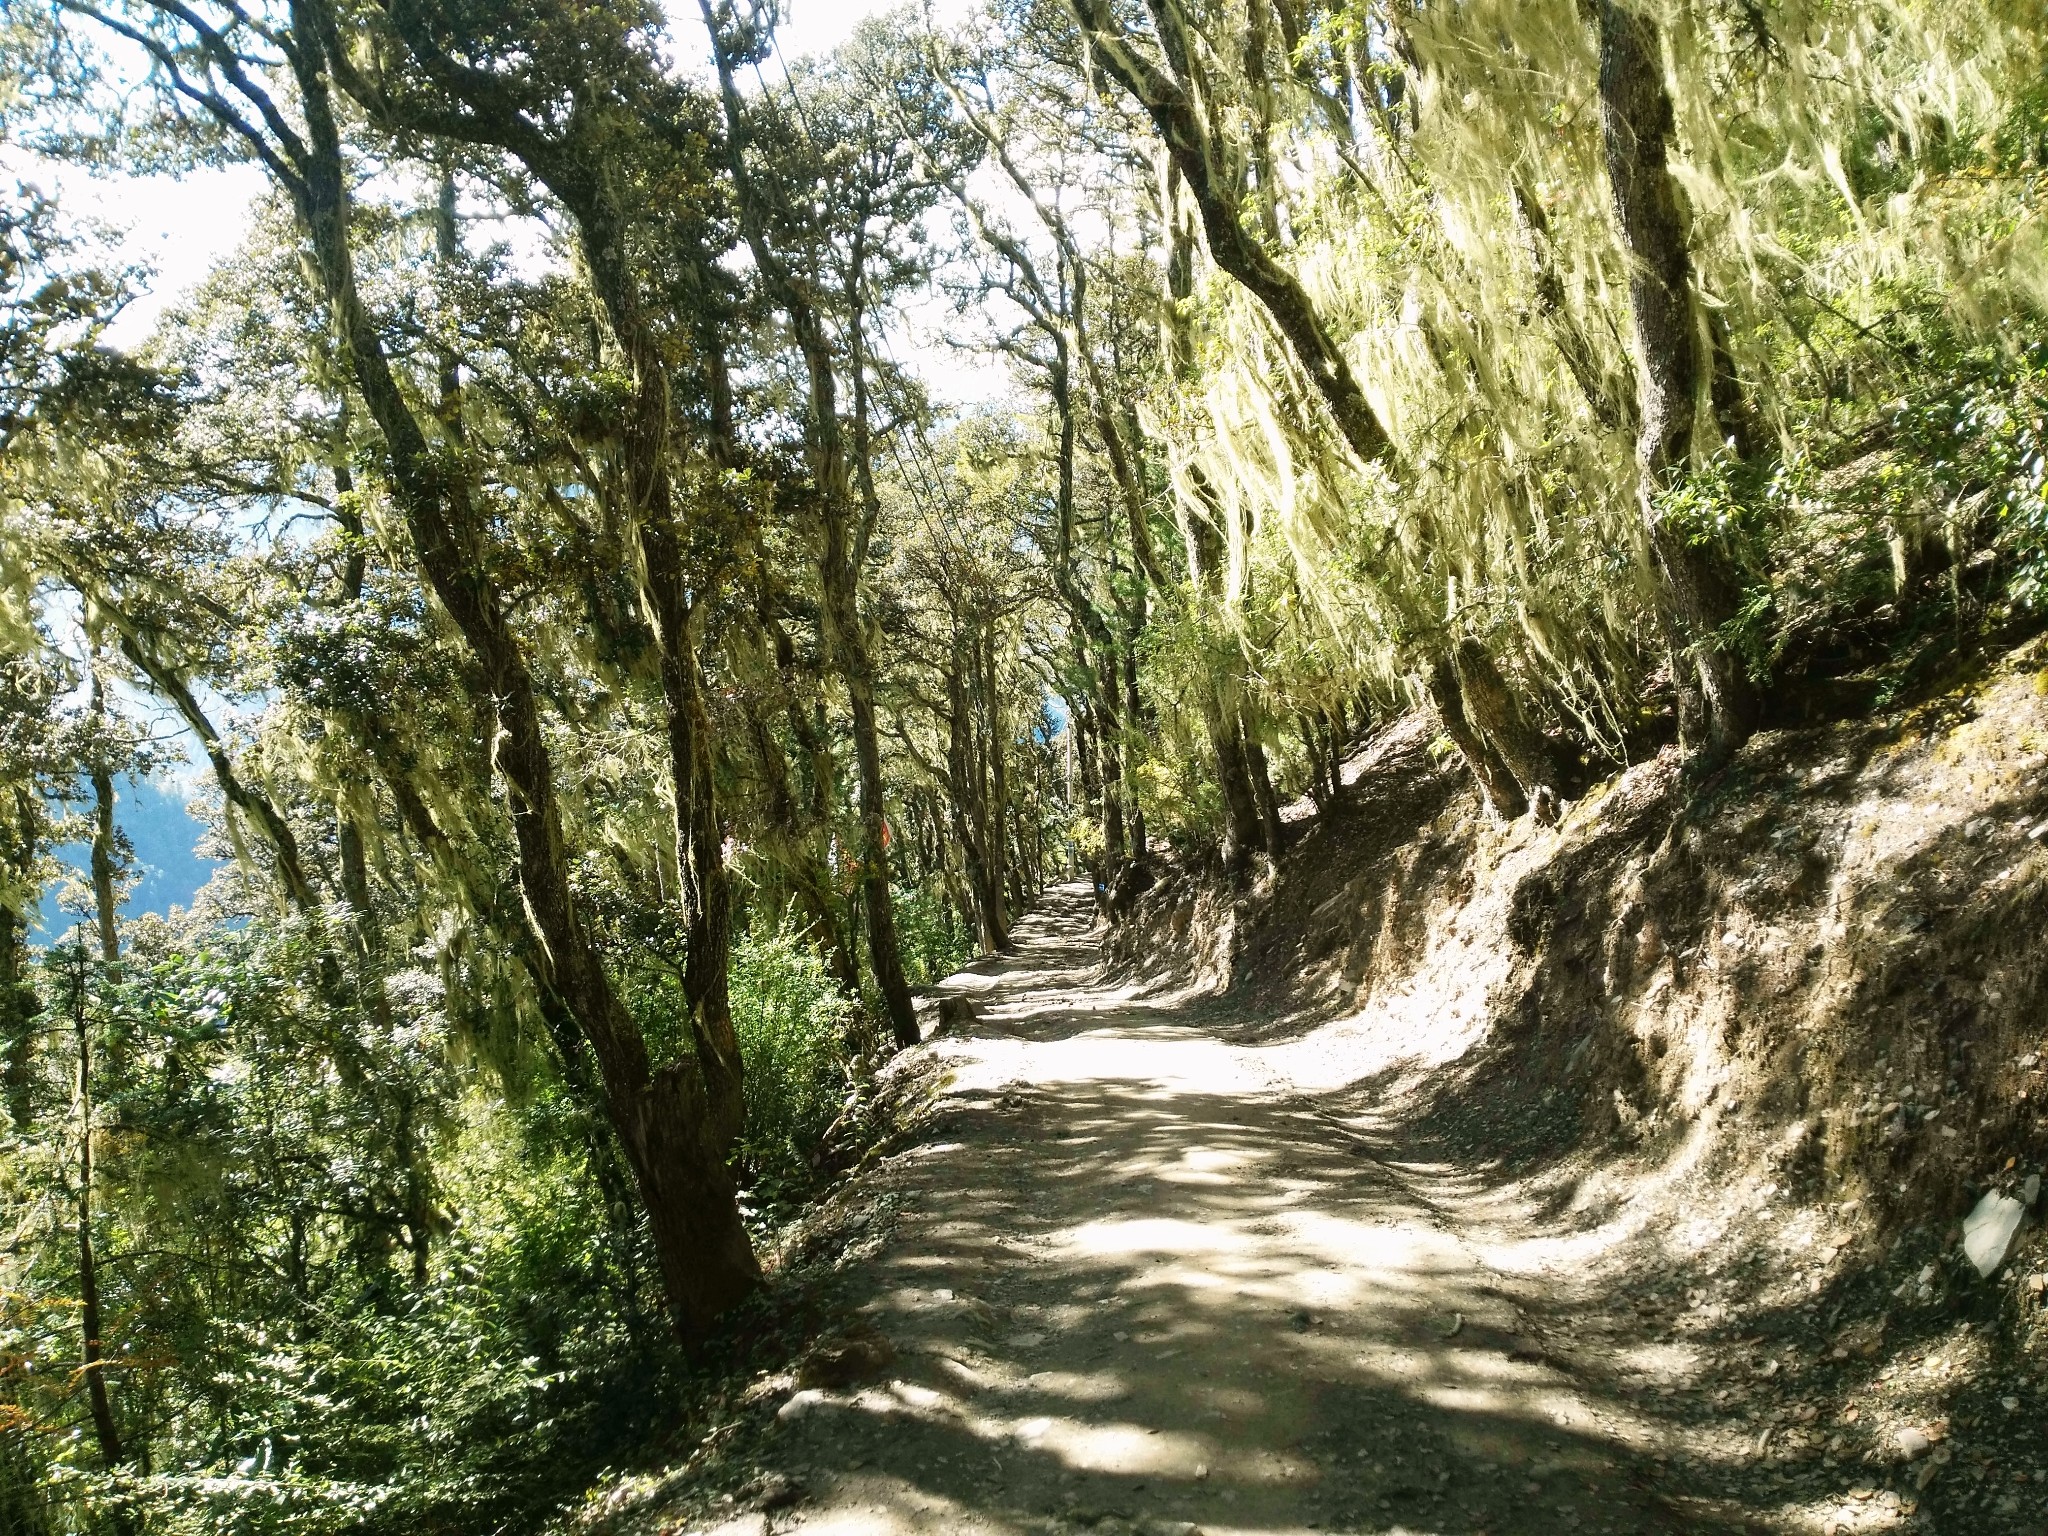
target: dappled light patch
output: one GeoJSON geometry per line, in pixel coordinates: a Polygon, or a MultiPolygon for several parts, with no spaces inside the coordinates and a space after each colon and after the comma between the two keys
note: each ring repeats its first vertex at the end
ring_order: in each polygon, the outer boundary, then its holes
{"type": "MultiPolygon", "coordinates": [[[[891,1165],[908,1213],[862,1310],[903,1352],[897,1377],[791,1419],[775,1456],[824,1480],[807,1523],[885,1517],[910,1532],[944,1506],[973,1531],[1035,1530],[1076,1510],[1258,1533],[1340,1529],[1445,1531],[1657,1528],[1661,1507],[1638,1484],[1662,1434],[1619,1390],[1569,1376],[1548,1358],[1491,1271],[1435,1205],[1475,1181],[1439,1158],[1399,1170],[1361,1152],[1358,1138],[1285,1091],[1258,1049],[1228,1046],[1146,999],[1133,1004],[1144,1032],[1115,1011],[1021,1010],[942,1046],[954,1074],[947,1153],[891,1165]],[[1040,1120],[1025,1134],[999,1105],[1005,1091],[1027,1096],[1040,1120]],[[1531,1481],[1551,1492],[1519,1526],[1499,1525],[1501,1510],[1523,1511],[1531,1481]]],[[[1058,905],[1018,930],[1017,973],[1028,991],[1041,946],[1054,966],[1075,914],[1058,905]]],[[[1674,1375],[1680,1362],[1644,1359],[1636,1367],[1674,1375]]]]}

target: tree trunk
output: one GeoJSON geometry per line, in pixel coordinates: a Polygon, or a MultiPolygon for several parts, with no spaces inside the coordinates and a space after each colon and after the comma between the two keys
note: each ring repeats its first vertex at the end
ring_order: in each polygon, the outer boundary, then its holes
{"type": "Polygon", "coordinates": [[[1320,812],[1327,812],[1334,806],[1342,792],[1342,766],[1346,733],[1341,702],[1334,710],[1318,708],[1303,713],[1298,723],[1311,773],[1310,793],[1320,812]]]}
{"type": "Polygon", "coordinates": [[[9,902],[8,893],[25,893],[35,888],[31,874],[37,857],[38,801],[31,784],[19,782],[12,786],[13,818],[11,845],[4,848],[6,879],[0,879],[0,1090],[4,1090],[9,1119],[17,1132],[26,1133],[31,1122],[36,1030],[34,1023],[41,1003],[28,977],[26,940],[31,925],[27,907],[9,902]]]}
{"type": "MultiPolygon", "coordinates": [[[[1138,790],[1136,753],[1128,750],[1124,755],[1124,794],[1128,812],[1129,876],[1134,888],[1141,888],[1150,881],[1150,854],[1145,816],[1138,790]]],[[[1141,589],[1136,601],[1138,610],[1133,633],[1123,650],[1125,695],[1124,714],[1135,736],[1146,731],[1150,724],[1138,686],[1137,635],[1145,624],[1146,597],[1141,589]]]]}
{"type": "Polygon", "coordinates": [[[1277,862],[1284,850],[1284,830],[1264,748],[1245,722],[1242,734],[1247,774],[1251,784],[1262,842],[1269,857],[1277,862]]]}
{"type": "MultiPolygon", "coordinates": [[[[898,1044],[908,1046],[919,1039],[914,1007],[902,967],[886,858],[886,803],[874,699],[874,670],[859,609],[862,545],[853,528],[852,481],[839,415],[838,388],[830,339],[813,303],[767,239],[767,218],[746,165],[744,119],[734,77],[734,61],[716,16],[707,0],[701,13],[713,46],[727,128],[727,151],[739,200],[742,229],[755,262],[786,315],[805,366],[809,391],[806,437],[822,529],[819,555],[825,636],[848,692],[860,791],[858,855],[865,900],[871,966],[898,1044]]],[[[852,263],[856,305],[862,280],[858,251],[852,263]]],[[[856,351],[856,373],[865,367],[856,351]]],[[[856,306],[853,330],[862,323],[856,306]]]]}
{"type": "MultiPolygon", "coordinates": [[[[859,585],[866,561],[867,533],[881,517],[881,503],[873,482],[864,343],[863,264],[858,249],[850,267],[854,436],[853,471],[862,493],[863,523],[858,532],[847,526],[850,507],[843,498],[828,515],[824,556],[829,584],[836,583],[838,592],[827,596],[833,631],[853,641],[842,645],[861,792],[862,855],[871,966],[899,1048],[917,1044],[921,1035],[902,962],[889,875],[889,833],[875,698],[875,667],[859,612],[859,585]]],[[[813,382],[813,413],[836,410],[829,353],[822,352],[809,363],[813,382]]],[[[826,450],[837,452],[836,422],[826,450]]]]}
{"type": "MultiPolygon", "coordinates": [[[[1333,708],[1328,771],[1332,795],[1340,797],[1344,789],[1343,768],[1352,742],[1352,732],[1343,703],[1339,701],[1333,708]]],[[[1361,721],[1360,730],[1367,729],[1370,717],[1367,713],[1361,721]]]]}
{"type": "Polygon", "coordinates": [[[1014,907],[1021,910],[1031,904],[1042,887],[1038,864],[1037,851],[1029,834],[1031,819],[1027,814],[1027,802],[1035,803],[1035,794],[1028,792],[1013,799],[1010,818],[1011,834],[1014,857],[1011,867],[1016,873],[1014,907]]]}
{"type": "Polygon", "coordinates": [[[34,1020],[37,1012],[35,993],[27,981],[24,967],[26,923],[15,908],[0,902],[0,1091],[4,1091],[9,1118],[16,1132],[26,1134],[32,1113],[31,1096],[34,1054],[34,1020]]]}
{"type": "MultiPolygon", "coordinates": [[[[729,1011],[730,895],[715,797],[713,737],[692,624],[708,585],[685,562],[670,470],[672,415],[667,367],[642,307],[614,187],[580,117],[551,137],[493,87],[441,55],[418,14],[393,12],[391,22],[428,71],[465,103],[454,132],[512,153],[565,204],[575,221],[591,284],[633,385],[621,432],[624,487],[656,635],[675,812],[675,855],[681,881],[690,1049],[681,1059],[655,1069],[637,1024],[618,998],[571,890],[560,811],[533,681],[503,600],[481,564],[486,532],[466,482],[433,462],[421,423],[403,397],[353,283],[339,145],[325,70],[338,71],[361,105],[404,126],[405,107],[355,72],[332,15],[316,0],[292,0],[293,25],[303,44],[291,53],[308,132],[300,179],[293,187],[329,297],[337,306],[359,389],[386,439],[396,495],[431,585],[480,664],[498,720],[497,766],[506,777],[528,915],[545,981],[591,1045],[610,1114],[646,1202],[671,1310],[685,1339],[697,1338],[717,1314],[755,1288],[760,1278],[725,1161],[743,1118],[742,1069],[729,1011]],[[323,42],[324,59],[304,45],[323,42]]],[[[712,394],[718,396],[720,363],[712,350],[712,394]]]]}
{"type": "Polygon", "coordinates": [[[1114,888],[1122,878],[1128,857],[1124,803],[1124,772],[1121,736],[1114,713],[1098,707],[1099,724],[1094,740],[1101,790],[1103,839],[1102,876],[1106,888],[1114,888]]]}
{"type": "Polygon", "coordinates": [[[894,1039],[899,1046],[915,1045],[920,1038],[914,1007],[901,960],[900,946],[893,915],[893,896],[889,882],[883,776],[871,679],[864,676],[857,681],[849,674],[856,756],[861,784],[862,870],[871,968],[889,1015],[894,1039]]]}
{"type": "Polygon", "coordinates": [[[1597,0],[1603,146],[1617,228],[1630,262],[1631,309],[1639,373],[1638,455],[1642,482],[1642,510],[1651,554],[1661,578],[1661,605],[1681,644],[1673,681],[1682,692],[1698,688],[1700,709],[1681,702],[1681,720],[1702,717],[1705,739],[1695,743],[1716,761],[1734,751],[1753,729],[1754,694],[1737,660],[1725,651],[1715,631],[1734,613],[1734,587],[1716,553],[1701,537],[1670,524],[1660,509],[1660,493],[1689,465],[1701,395],[1712,396],[1712,381],[1703,371],[1702,326],[1694,305],[1685,211],[1667,159],[1676,124],[1654,20],[1619,0],[1597,0]]]}
{"type": "MultiPolygon", "coordinates": [[[[761,1279],[724,1157],[738,1123],[732,1107],[739,1078],[719,980],[702,974],[707,960],[723,973],[723,866],[697,867],[688,975],[695,1049],[658,1068],[650,1061],[643,1036],[615,992],[575,898],[552,764],[532,675],[484,556],[486,536],[465,479],[448,473],[412,412],[354,283],[342,155],[323,64],[309,45],[321,33],[305,0],[294,0],[295,66],[306,129],[306,150],[291,191],[362,397],[385,438],[392,488],[430,586],[474,657],[495,717],[494,764],[506,783],[520,878],[540,981],[575,1021],[591,1047],[606,1106],[640,1191],[672,1316],[686,1341],[701,1338],[716,1317],[757,1288],[761,1279]]],[[[673,679],[689,676],[695,659],[670,650],[663,660],[672,756],[702,772],[676,785],[679,821],[688,820],[694,851],[717,853],[720,841],[708,801],[709,763],[701,697],[668,691],[673,679]],[[675,751],[678,730],[694,737],[675,751]]],[[[648,585],[657,601],[680,601],[680,593],[655,577],[648,585]]]]}
{"type": "MultiPolygon", "coordinates": [[[[1248,869],[1252,851],[1262,842],[1257,799],[1237,722],[1236,695],[1241,655],[1230,658],[1236,665],[1218,665],[1196,685],[1200,712],[1216,763],[1218,787],[1223,797],[1226,817],[1222,852],[1225,869],[1235,875],[1248,869]]],[[[1198,513],[1185,513],[1182,522],[1192,582],[1199,596],[1216,601],[1221,577],[1220,537],[1210,521],[1198,513]]]]}
{"type": "Polygon", "coordinates": [[[818,948],[835,980],[850,997],[858,994],[858,975],[832,904],[829,883],[802,819],[790,784],[788,762],[779,743],[757,704],[750,703],[744,711],[763,783],[767,823],[774,845],[774,860],[803,919],[808,936],[818,948]]]}
{"type": "Polygon", "coordinates": [[[109,603],[100,605],[120,629],[119,647],[123,654],[175,708],[202,746],[231,815],[230,832],[238,825],[253,826],[273,854],[277,876],[291,907],[303,913],[315,911],[320,899],[306,871],[297,843],[288,823],[267,796],[241,780],[223,740],[186,682],[172,667],[161,661],[142,635],[109,603]]]}
{"type": "Polygon", "coordinates": [[[117,875],[115,801],[112,776],[102,762],[95,762],[89,775],[94,794],[94,817],[90,856],[90,868],[95,900],[96,931],[100,957],[110,976],[117,974],[120,957],[118,931],[116,879],[117,875]]]}
{"type": "MultiPolygon", "coordinates": [[[[1081,789],[1080,803],[1099,828],[1104,820],[1102,775],[1094,708],[1084,700],[1071,701],[1070,729],[1073,742],[1073,764],[1081,789]]],[[[1108,881],[1103,849],[1098,848],[1080,855],[1099,903],[1108,881]]]]}
{"type": "MultiPolygon", "coordinates": [[[[379,969],[382,940],[372,904],[364,840],[359,823],[345,806],[336,812],[337,861],[354,944],[359,994],[379,1037],[388,1039],[393,1024],[388,998],[379,969]]],[[[423,1288],[429,1277],[431,1251],[438,1223],[433,1196],[434,1185],[423,1140],[416,1131],[416,1100],[409,1087],[400,1086],[394,1114],[393,1147],[403,1183],[404,1218],[414,1286],[423,1288]]]]}
{"type": "Polygon", "coordinates": [[[989,847],[989,816],[986,767],[977,739],[974,692],[969,676],[978,648],[971,637],[961,632],[955,638],[951,662],[947,670],[949,735],[948,756],[949,802],[954,823],[955,840],[962,850],[981,952],[999,953],[1010,947],[999,868],[989,847]]]}
{"type": "Polygon", "coordinates": [[[74,1020],[77,1060],[77,1091],[80,1108],[79,1175],[77,1206],[82,1345],[82,1366],[94,1428],[104,1466],[110,1469],[123,1465],[128,1458],[114,1419],[106,1377],[97,1266],[93,1240],[93,1094],[92,1057],[87,1004],[89,986],[86,956],[82,945],[76,953],[74,976],[74,1020]]]}
{"type": "Polygon", "coordinates": [[[424,1287],[428,1281],[435,1220],[422,1142],[417,1132],[415,1100],[409,1091],[401,1091],[396,1113],[394,1140],[402,1181],[403,1215],[411,1261],[411,1278],[415,1288],[424,1287]]]}
{"type": "Polygon", "coordinates": [[[1454,668],[1467,719],[1517,781],[1527,802],[1547,815],[1554,815],[1557,802],[1555,764],[1547,742],[1527,721],[1487,649],[1477,639],[1467,638],[1455,649],[1454,668]]]}
{"type": "Polygon", "coordinates": [[[963,873],[965,858],[956,859],[955,852],[959,844],[958,836],[948,839],[943,812],[949,812],[957,822],[959,814],[956,800],[949,794],[943,807],[934,807],[931,817],[931,831],[935,856],[934,866],[946,895],[949,911],[957,916],[963,936],[976,931],[977,923],[970,883],[963,873]]]}
{"type": "MultiPolygon", "coordinates": [[[[1007,814],[1009,795],[1006,738],[1002,698],[994,646],[995,622],[987,621],[982,629],[981,668],[982,695],[987,723],[986,749],[990,775],[988,840],[993,850],[993,881],[998,893],[1007,890],[1007,814]]],[[[1007,952],[1011,947],[1007,916],[1002,926],[1001,945],[1007,952]]]]}
{"type": "Polygon", "coordinates": [[[1391,456],[1391,441],[1308,293],[1242,222],[1243,188],[1233,183],[1222,168],[1231,161],[1199,95],[1172,61],[1190,53],[1178,7],[1152,6],[1169,67],[1163,69],[1132,46],[1111,0],[1067,0],[1095,61],[1110,77],[1116,79],[1149,116],[1200,217],[1212,260],[1246,289],[1263,306],[1328,409],[1346,443],[1363,463],[1381,462],[1391,456]]]}
{"type": "MultiPolygon", "coordinates": [[[[1220,855],[1226,872],[1235,879],[1247,872],[1253,849],[1260,840],[1257,806],[1234,725],[1234,698],[1225,698],[1226,689],[1233,685],[1231,673],[1219,666],[1209,678],[1197,683],[1198,706],[1214,760],[1225,813],[1220,855]]],[[[1178,158],[1169,152],[1161,165],[1160,194],[1166,217],[1167,252],[1161,310],[1161,347],[1171,376],[1181,387],[1192,389],[1200,382],[1194,354],[1190,308],[1194,295],[1195,236],[1180,190],[1184,175],[1178,158]]],[[[1214,601],[1220,579],[1219,507],[1213,490],[1197,465],[1191,472],[1200,506],[1177,506],[1191,585],[1199,599],[1214,601]]]]}
{"type": "Polygon", "coordinates": [[[798,750],[804,788],[801,802],[792,785],[789,762],[763,710],[752,701],[743,708],[764,789],[773,863],[838,983],[849,996],[859,995],[857,942],[836,899],[826,855],[835,774],[823,721],[803,708],[790,681],[795,671],[795,649],[779,623],[770,624],[784,696],[784,715],[798,750]]]}
{"type": "MultiPolygon", "coordinates": [[[[759,1284],[759,1269],[741,1219],[727,1158],[743,1126],[743,1069],[729,1008],[731,895],[715,792],[711,718],[703,692],[686,574],[663,453],[668,427],[665,382],[652,340],[630,323],[622,337],[633,365],[636,397],[625,434],[628,465],[640,488],[636,529],[656,636],[675,809],[675,857],[681,875],[685,950],[683,985],[692,1030],[689,1056],[651,1072],[640,1028],[620,1003],[571,894],[549,756],[524,659],[495,592],[461,592],[472,605],[469,624],[456,617],[494,679],[501,720],[499,762],[516,791],[547,811],[521,822],[522,878],[546,889],[544,945],[571,979],[563,998],[591,1040],[609,1099],[623,1115],[620,1137],[642,1187],[669,1297],[682,1297],[681,1331],[690,1338],[759,1284]]],[[[452,585],[472,578],[458,568],[449,573],[452,585]]]]}
{"type": "Polygon", "coordinates": [[[1448,735],[1452,738],[1478,783],[1489,811],[1501,820],[1514,820],[1527,809],[1527,802],[1513,774],[1473,726],[1466,713],[1455,664],[1450,657],[1437,658],[1427,675],[1427,686],[1448,735]]]}
{"type": "MultiPolygon", "coordinates": [[[[1097,769],[1092,786],[1100,809],[1103,847],[1095,877],[1099,892],[1105,895],[1117,885],[1127,856],[1123,798],[1123,771],[1117,738],[1120,689],[1116,673],[1117,644],[1106,619],[1075,573],[1073,563],[1076,498],[1077,436],[1071,370],[1075,344],[1071,328],[1051,327],[1050,390],[1058,423],[1054,545],[1051,574],[1075,627],[1072,637],[1075,679],[1095,720],[1094,745],[1097,769]]],[[[1086,289],[1076,275],[1077,302],[1086,289]]]]}
{"type": "Polygon", "coordinates": [[[1330,795],[1325,771],[1327,748],[1320,711],[1303,711],[1296,716],[1296,728],[1301,740],[1309,770],[1308,792],[1319,813],[1328,810],[1330,795]]]}
{"type": "Polygon", "coordinates": [[[1234,877],[1247,873],[1254,850],[1263,842],[1257,800],[1233,712],[1227,708],[1215,687],[1197,687],[1204,727],[1216,760],[1217,781],[1224,799],[1225,824],[1221,855],[1225,870],[1234,877]]]}

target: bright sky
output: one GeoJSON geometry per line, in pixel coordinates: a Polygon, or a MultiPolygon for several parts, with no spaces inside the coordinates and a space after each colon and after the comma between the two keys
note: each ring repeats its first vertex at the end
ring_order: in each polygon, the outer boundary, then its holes
{"type": "MultiPolygon", "coordinates": [[[[785,21],[779,35],[781,47],[789,57],[828,51],[849,37],[858,23],[866,17],[900,9],[922,10],[918,0],[785,0],[785,21]]],[[[960,0],[936,0],[931,9],[942,26],[966,13],[969,7],[960,0]]],[[[681,8],[695,21],[696,7],[690,0],[668,0],[672,19],[681,8]]]]}

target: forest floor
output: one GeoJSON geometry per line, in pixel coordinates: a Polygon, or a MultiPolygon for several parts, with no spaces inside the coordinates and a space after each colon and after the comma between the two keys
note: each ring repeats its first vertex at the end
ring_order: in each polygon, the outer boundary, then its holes
{"type": "Polygon", "coordinates": [[[1674,1343],[1667,1319],[1644,1315],[1625,1295],[1591,1303],[1535,1266],[1497,1263],[1505,1245],[1542,1243],[1555,1226],[1534,1200],[1518,1213],[1489,1197],[1482,1229],[1461,1214],[1483,1182],[1475,1170],[1405,1162],[1396,1148],[1333,1118],[1279,1073],[1269,1049],[1228,1043],[1243,1005],[1231,999],[1140,989],[1103,969],[1085,888],[1060,888],[1016,930],[1017,954],[973,967],[945,984],[977,1001],[975,1026],[934,1045],[951,1076],[924,1143],[888,1161],[868,1191],[897,1209],[890,1239],[852,1270],[851,1324],[795,1374],[771,1381],[746,1460],[753,1479],[690,1518],[673,1508],[658,1529],[730,1536],[933,1533],[1472,1533],[1875,1530],[1908,1524],[1915,1501],[1856,1463],[1773,1467],[1704,1407],[1715,1384],[1755,1374],[1732,1340],[1722,1361],[1674,1343]]]}

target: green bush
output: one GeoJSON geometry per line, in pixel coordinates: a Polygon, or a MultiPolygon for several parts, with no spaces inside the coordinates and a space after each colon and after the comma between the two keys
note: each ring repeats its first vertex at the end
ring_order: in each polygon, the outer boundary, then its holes
{"type": "Polygon", "coordinates": [[[0,1407],[0,1531],[10,1536],[42,1536],[55,1530],[45,1492],[50,1473],[42,1447],[36,1443],[18,1410],[0,1407]]]}
{"type": "Polygon", "coordinates": [[[838,989],[819,954],[786,923],[775,930],[749,936],[734,947],[731,965],[731,1010],[745,1068],[746,1124],[742,1140],[743,1160],[760,1194],[773,1201],[810,1183],[814,1155],[844,1104],[848,1063],[857,1052],[858,1006],[838,989]]]}
{"type": "Polygon", "coordinates": [[[901,954],[907,979],[912,986],[925,986],[955,972],[973,956],[972,935],[940,890],[925,886],[897,886],[894,891],[894,910],[901,954]]]}
{"type": "MultiPolygon", "coordinates": [[[[31,1238],[0,1270],[0,1534],[311,1536],[529,1528],[580,1492],[590,1470],[674,1417],[677,1380],[639,1237],[595,1175],[585,1113],[545,1082],[511,1105],[429,1068],[432,1017],[348,1044],[354,1079],[344,1083],[321,1044],[364,1025],[328,1011],[303,979],[317,963],[268,922],[237,929],[159,921],[134,925],[121,979],[101,978],[83,1001],[98,1041],[95,1235],[114,1418],[129,1447],[147,1447],[150,1465],[108,1474],[78,1402],[76,1229],[60,1221],[13,1227],[31,1238]],[[401,1236],[394,1105],[405,1103],[435,1177],[436,1226],[425,1278],[416,1284],[401,1236]]],[[[70,1031],[45,1033],[34,1068],[39,1121],[0,1164],[0,1210],[64,1209],[76,1137],[64,1092],[70,1031]]],[[[35,974],[45,1007],[69,1014],[61,952],[35,974]]]]}

